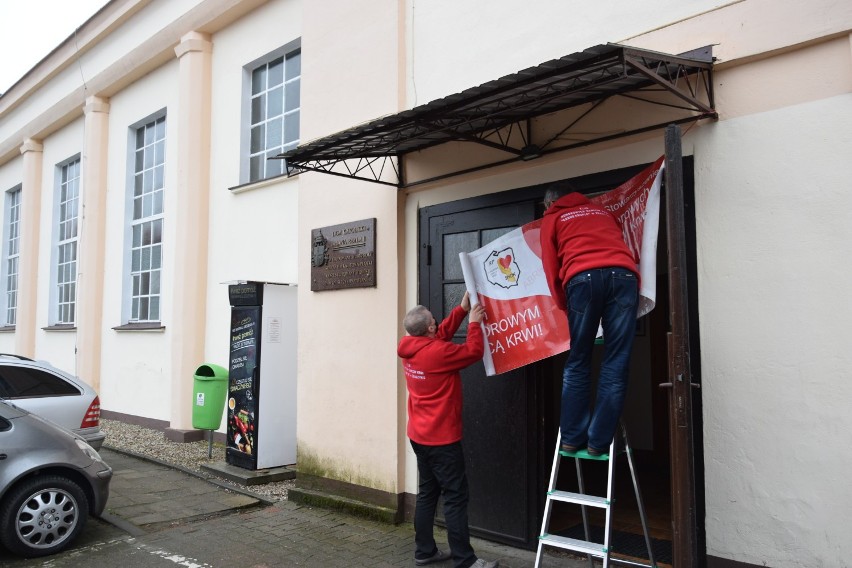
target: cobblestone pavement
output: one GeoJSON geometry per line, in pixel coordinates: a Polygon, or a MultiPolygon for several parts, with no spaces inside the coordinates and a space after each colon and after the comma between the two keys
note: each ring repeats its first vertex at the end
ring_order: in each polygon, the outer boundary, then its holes
{"type": "MultiPolygon", "coordinates": [[[[89,565],[120,568],[179,566],[190,568],[361,567],[368,568],[413,567],[414,533],[412,523],[388,525],[322,509],[304,506],[284,500],[272,502],[246,492],[229,490],[208,480],[165,465],[106,450],[103,457],[114,468],[115,474],[104,520],[91,519],[85,531],[68,551],[43,559],[19,560],[0,549],[0,566],[14,568],[59,568],[89,565]]],[[[473,538],[473,545],[479,556],[488,560],[498,559],[504,568],[533,568],[536,553],[473,538]]],[[[566,555],[547,553],[541,568],[578,568],[589,563],[566,555]]],[[[439,546],[447,541],[445,532],[435,528],[439,546]]],[[[434,566],[452,566],[451,561],[434,566]]]]}

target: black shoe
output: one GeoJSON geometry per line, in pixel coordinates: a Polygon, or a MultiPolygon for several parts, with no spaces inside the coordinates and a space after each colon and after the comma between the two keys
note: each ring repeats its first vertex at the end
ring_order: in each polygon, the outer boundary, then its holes
{"type": "Polygon", "coordinates": [[[595,457],[599,457],[608,453],[604,450],[599,450],[594,448],[590,446],[587,447],[587,452],[589,456],[595,457]]]}
{"type": "Polygon", "coordinates": [[[423,559],[415,559],[416,566],[421,566],[433,563],[442,562],[451,558],[452,556],[450,552],[438,549],[433,556],[423,559]]]}
{"type": "Polygon", "coordinates": [[[566,443],[562,443],[560,446],[560,452],[569,453],[573,454],[577,452],[580,448],[577,446],[571,445],[566,443]]]}

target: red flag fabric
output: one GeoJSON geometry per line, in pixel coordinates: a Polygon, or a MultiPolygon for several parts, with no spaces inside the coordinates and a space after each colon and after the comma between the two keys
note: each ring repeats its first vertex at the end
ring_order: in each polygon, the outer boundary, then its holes
{"type": "MultiPolygon", "coordinates": [[[[503,373],[570,349],[570,340],[566,318],[551,296],[544,276],[539,239],[541,220],[536,220],[506,234],[477,250],[459,255],[467,289],[474,303],[482,302],[487,316],[482,323],[488,345],[483,358],[487,376],[503,373]]],[[[656,251],[659,222],[660,189],[664,160],[661,156],[656,162],[620,186],[592,199],[612,212],[622,223],[626,243],[638,258],[641,280],[640,299],[637,317],[647,314],[655,306],[656,288],[656,251]]]]}

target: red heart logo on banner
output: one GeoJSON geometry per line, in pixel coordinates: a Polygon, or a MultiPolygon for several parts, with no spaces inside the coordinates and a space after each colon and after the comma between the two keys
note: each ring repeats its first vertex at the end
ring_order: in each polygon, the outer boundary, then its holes
{"type": "Polygon", "coordinates": [[[507,257],[499,258],[498,260],[499,264],[504,268],[509,268],[511,264],[512,260],[512,256],[510,255],[505,256],[507,257]]]}

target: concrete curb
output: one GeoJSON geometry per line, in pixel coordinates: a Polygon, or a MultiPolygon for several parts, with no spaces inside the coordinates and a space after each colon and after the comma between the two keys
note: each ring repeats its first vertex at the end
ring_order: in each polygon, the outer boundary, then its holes
{"type": "Polygon", "coordinates": [[[149,533],[145,529],[134,524],[116,515],[104,511],[99,518],[109,524],[123,531],[132,537],[139,537],[149,533]]]}
{"type": "Polygon", "coordinates": [[[110,451],[180,471],[186,474],[208,482],[224,489],[256,499],[265,506],[269,506],[273,505],[277,502],[264,496],[239,487],[212,475],[198,472],[182,466],[135,452],[113,447],[105,443],[102,447],[110,451]]]}

